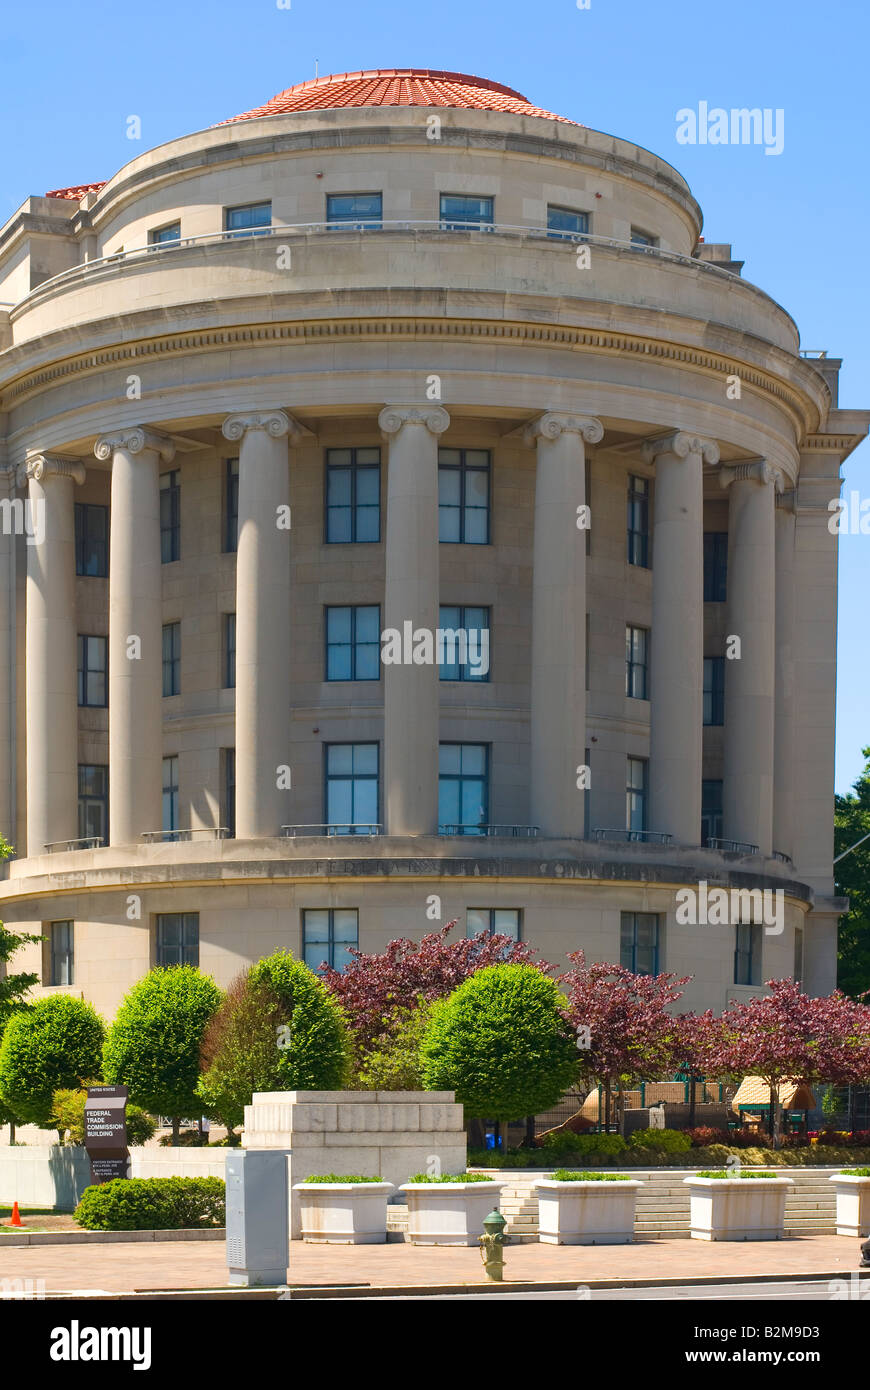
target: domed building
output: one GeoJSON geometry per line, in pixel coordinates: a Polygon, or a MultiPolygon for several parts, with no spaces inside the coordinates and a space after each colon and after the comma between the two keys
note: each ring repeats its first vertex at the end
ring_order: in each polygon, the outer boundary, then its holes
{"type": "Polygon", "coordinates": [[[684,1006],[718,1009],[794,972],[817,994],[834,987],[839,901],[831,895],[837,536],[828,528],[842,461],[867,433],[870,414],[838,407],[838,359],[804,351],[789,313],[742,277],[728,245],[703,242],[701,211],[679,172],[642,147],[551,114],[504,85],[463,74],[410,69],[342,74],[301,83],[238,117],[136,156],[110,179],[29,198],[0,231],[0,666],[0,829],[15,848],[0,886],[0,918],[46,938],[15,963],[39,971],[43,989],[81,993],[107,1015],[151,965],[192,961],[225,985],[245,964],[282,945],[317,966],[458,920],[457,932],[504,931],[562,962],[568,952],[691,977],[684,1006]]]}

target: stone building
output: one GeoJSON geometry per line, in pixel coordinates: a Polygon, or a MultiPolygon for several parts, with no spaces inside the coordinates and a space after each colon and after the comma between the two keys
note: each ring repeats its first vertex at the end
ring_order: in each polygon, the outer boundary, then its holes
{"type": "Polygon", "coordinates": [[[836,358],[801,351],[794,320],[741,274],[728,246],[703,243],[701,212],[682,176],[647,149],[551,115],[500,84],[453,73],[411,70],[348,74],[302,83],[239,117],[136,156],[109,180],[29,198],[0,231],[0,828],[16,849],[0,885],[0,917],[47,938],[21,954],[47,988],[80,992],[107,1015],[150,966],[192,960],[224,984],[250,960],[285,945],[314,965],[446,923],[522,936],[554,961],[581,947],[593,958],[692,975],[685,1006],[718,1008],[796,971],[814,993],[833,987],[838,901],[831,896],[837,537],[828,528],[841,462],[866,434],[870,414],[838,407],[836,358]],[[736,890],[725,920],[680,910],[686,891],[736,890]]]}

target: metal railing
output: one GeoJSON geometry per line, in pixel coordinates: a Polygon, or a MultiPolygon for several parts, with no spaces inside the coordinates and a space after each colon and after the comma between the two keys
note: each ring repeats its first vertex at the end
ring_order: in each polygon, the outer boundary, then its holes
{"type": "Polygon", "coordinates": [[[32,289],[15,307],[18,312],[32,300],[44,293],[88,277],[98,271],[114,267],[122,268],[137,260],[169,256],[186,248],[249,241],[262,244],[277,238],[299,238],[313,234],[326,234],[334,237],[342,232],[371,237],[386,232],[445,232],[451,235],[463,234],[506,235],[521,239],[580,244],[629,252],[634,255],[692,268],[704,274],[742,281],[741,277],[713,263],[658,247],[644,246],[627,240],[584,233],[561,232],[539,226],[497,223],[461,224],[451,219],[374,220],[369,225],[339,224],[324,221],[230,231],[221,231],[129,248],[73,266],[43,281],[32,289]]]}
{"type": "Polygon", "coordinates": [[[725,852],[753,855],[759,853],[759,845],[751,843],[717,837],[708,837],[706,847],[725,852]]]}
{"type": "Polygon", "coordinates": [[[229,827],[218,827],[201,827],[143,832],[141,838],[146,844],[184,842],[192,841],[197,835],[216,840],[222,840],[230,837],[229,827]]]}
{"type": "Polygon", "coordinates": [[[590,838],[595,841],[614,840],[624,842],[631,842],[654,843],[667,845],[671,843],[673,838],[671,833],[646,830],[636,830],[612,828],[594,828],[590,834],[590,838]]]}
{"type": "Polygon", "coordinates": [[[322,823],[309,825],[281,825],[281,837],[292,838],[308,836],[324,836],[328,837],[345,836],[353,836],[376,837],[382,833],[382,826],[377,823],[322,823]]]}
{"type": "Polygon", "coordinates": [[[794,862],[791,856],[781,851],[774,850],[772,853],[772,858],[789,866],[793,866],[794,862]]]}
{"type": "Polygon", "coordinates": [[[490,837],[499,838],[536,838],[540,832],[538,826],[498,824],[470,825],[445,823],[438,826],[438,834],[445,836],[490,837]]]}
{"type": "Polygon", "coordinates": [[[46,843],[44,847],[48,853],[75,851],[80,849],[89,850],[103,847],[106,843],[105,838],[100,836],[90,836],[72,839],[46,843]]]}

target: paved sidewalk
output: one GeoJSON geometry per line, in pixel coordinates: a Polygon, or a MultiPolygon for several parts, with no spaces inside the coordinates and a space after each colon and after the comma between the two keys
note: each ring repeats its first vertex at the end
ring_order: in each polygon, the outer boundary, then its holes
{"type": "MultiPolygon", "coordinates": [[[[641,1241],[628,1246],[558,1247],[533,1244],[509,1246],[506,1251],[506,1278],[515,1281],[575,1281],[581,1284],[603,1279],[650,1280],[690,1280],[708,1277],[823,1273],[846,1276],[859,1265],[859,1241],[850,1238],[820,1235],[773,1242],[710,1243],[688,1240],[641,1241]]],[[[223,1242],[92,1245],[0,1248],[0,1279],[43,1279],[46,1292],[100,1290],[116,1292],[156,1289],[221,1288],[228,1284],[223,1242]]],[[[293,1285],[363,1284],[379,1287],[451,1285],[486,1283],[479,1252],[471,1248],[425,1248],[402,1244],[374,1246],[317,1246],[293,1242],[288,1281],[293,1285]]]]}

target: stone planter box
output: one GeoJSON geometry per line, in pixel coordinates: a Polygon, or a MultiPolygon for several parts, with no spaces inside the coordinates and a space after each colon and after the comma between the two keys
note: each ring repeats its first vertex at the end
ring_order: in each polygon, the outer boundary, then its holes
{"type": "Polygon", "coordinates": [[[835,1184],[837,1204],[836,1227],[838,1235],[854,1237],[870,1237],[870,1178],[840,1173],[830,1177],[830,1182],[835,1184]]]}
{"type": "Polygon", "coordinates": [[[535,1185],[539,1203],[539,1241],[543,1243],[573,1245],[621,1244],[633,1242],[637,1191],[644,1184],[639,1181],[560,1181],[553,1179],[541,1179],[535,1185]]]}
{"type": "Polygon", "coordinates": [[[692,1176],[683,1179],[690,1191],[690,1233],[692,1238],[710,1241],[773,1240],[783,1238],[786,1196],[794,1184],[792,1179],[785,1177],[743,1179],[739,1178],[718,1179],[692,1176]]]}
{"type": "Polygon", "coordinates": [[[299,1197],[303,1241],[311,1243],[361,1244],[386,1244],[387,1200],[394,1185],[388,1182],[366,1183],[298,1183],[293,1186],[299,1197]]]}
{"type": "Polygon", "coordinates": [[[498,1205],[503,1182],[494,1181],[465,1183],[402,1184],[401,1189],[406,1195],[408,1206],[408,1238],[413,1245],[477,1246],[480,1235],[484,1232],[483,1219],[498,1205]]]}

